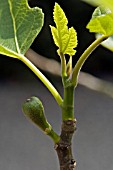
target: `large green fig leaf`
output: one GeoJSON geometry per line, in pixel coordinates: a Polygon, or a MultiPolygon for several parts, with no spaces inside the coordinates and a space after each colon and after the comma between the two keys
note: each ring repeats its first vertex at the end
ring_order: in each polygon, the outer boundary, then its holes
{"type": "Polygon", "coordinates": [[[41,9],[37,7],[33,8],[30,8],[27,0],[0,0],[0,54],[6,55],[15,58],[19,58],[20,55],[24,55],[32,43],[33,41],[40,31],[43,25],[43,20],[44,16],[41,9]]]}

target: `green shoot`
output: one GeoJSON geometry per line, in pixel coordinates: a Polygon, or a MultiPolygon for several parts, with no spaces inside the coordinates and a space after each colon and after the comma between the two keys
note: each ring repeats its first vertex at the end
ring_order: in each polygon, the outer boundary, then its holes
{"type": "MultiPolygon", "coordinates": [[[[54,42],[58,48],[57,52],[60,57],[61,57],[62,71],[62,76],[63,82],[65,85],[65,80],[67,76],[67,72],[66,67],[67,69],[66,62],[65,54],[68,54],[71,58],[74,54],[75,56],[76,50],[73,49],[76,48],[77,44],[77,37],[75,29],[72,27],[68,29],[68,25],[67,27],[68,21],[63,10],[62,9],[57,3],[55,3],[53,15],[54,21],[56,25],[56,27],[50,26],[54,42]]],[[[70,64],[70,65],[73,63],[69,62],[68,65],[70,64]]],[[[71,59],[70,60],[71,62],[71,59]]]]}

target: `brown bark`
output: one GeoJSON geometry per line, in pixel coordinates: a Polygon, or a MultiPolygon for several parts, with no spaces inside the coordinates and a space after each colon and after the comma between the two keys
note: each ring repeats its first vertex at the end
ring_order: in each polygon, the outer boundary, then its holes
{"type": "Polygon", "coordinates": [[[60,138],[61,138],[59,142],[59,144],[58,142],[55,146],[55,150],[57,151],[58,159],[59,157],[60,170],[74,170],[76,166],[76,162],[73,158],[72,151],[72,143],[71,145],[72,137],[73,136],[75,129],[76,131],[76,120],[65,120],[67,121],[63,121],[62,126],[60,138]]]}

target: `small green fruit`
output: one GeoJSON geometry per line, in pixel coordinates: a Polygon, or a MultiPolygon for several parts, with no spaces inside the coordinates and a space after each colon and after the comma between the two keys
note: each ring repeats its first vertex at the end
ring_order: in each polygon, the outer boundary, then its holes
{"type": "Polygon", "coordinates": [[[22,107],[22,109],[26,117],[30,119],[33,123],[39,127],[47,134],[49,134],[51,130],[51,126],[46,119],[44,112],[44,108],[41,101],[36,97],[32,97],[29,99],[27,99],[26,103],[25,101],[22,107]]]}

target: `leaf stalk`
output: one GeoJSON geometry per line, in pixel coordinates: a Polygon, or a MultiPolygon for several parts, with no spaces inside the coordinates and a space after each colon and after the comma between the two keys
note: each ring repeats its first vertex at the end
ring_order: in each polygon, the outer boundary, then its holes
{"type": "Polygon", "coordinates": [[[55,88],[50,82],[40,71],[37,67],[28,60],[25,56],[21,55],[19,59],[24,63],[26,64],[24,65],[27,65],[34,73],[43,83],[48,89],[51,93],[57,102],[59,106],[61,106],[63,101],[62,97],[60,95],[56,89],[55,88]]]}
{"type": "Polygon", "coordinates": [[[72,82],[73,86],[77,86],[78,78],[79,73],[84,63],[89,56],[95,49],[97,47],[105,40],[109,37],[104,35],[94,41],[84,52],[79,59],[75,66],[73,70],[72,77],[72,82]]]}
{"type": "Polygon", "coordinates": [[[62,53],[60,53],[61,62],[61,66],[62,78],[63,85],[65,86],[65,80],[67,79],[66,68],[66,62],[65,55],[62,53]]]}

